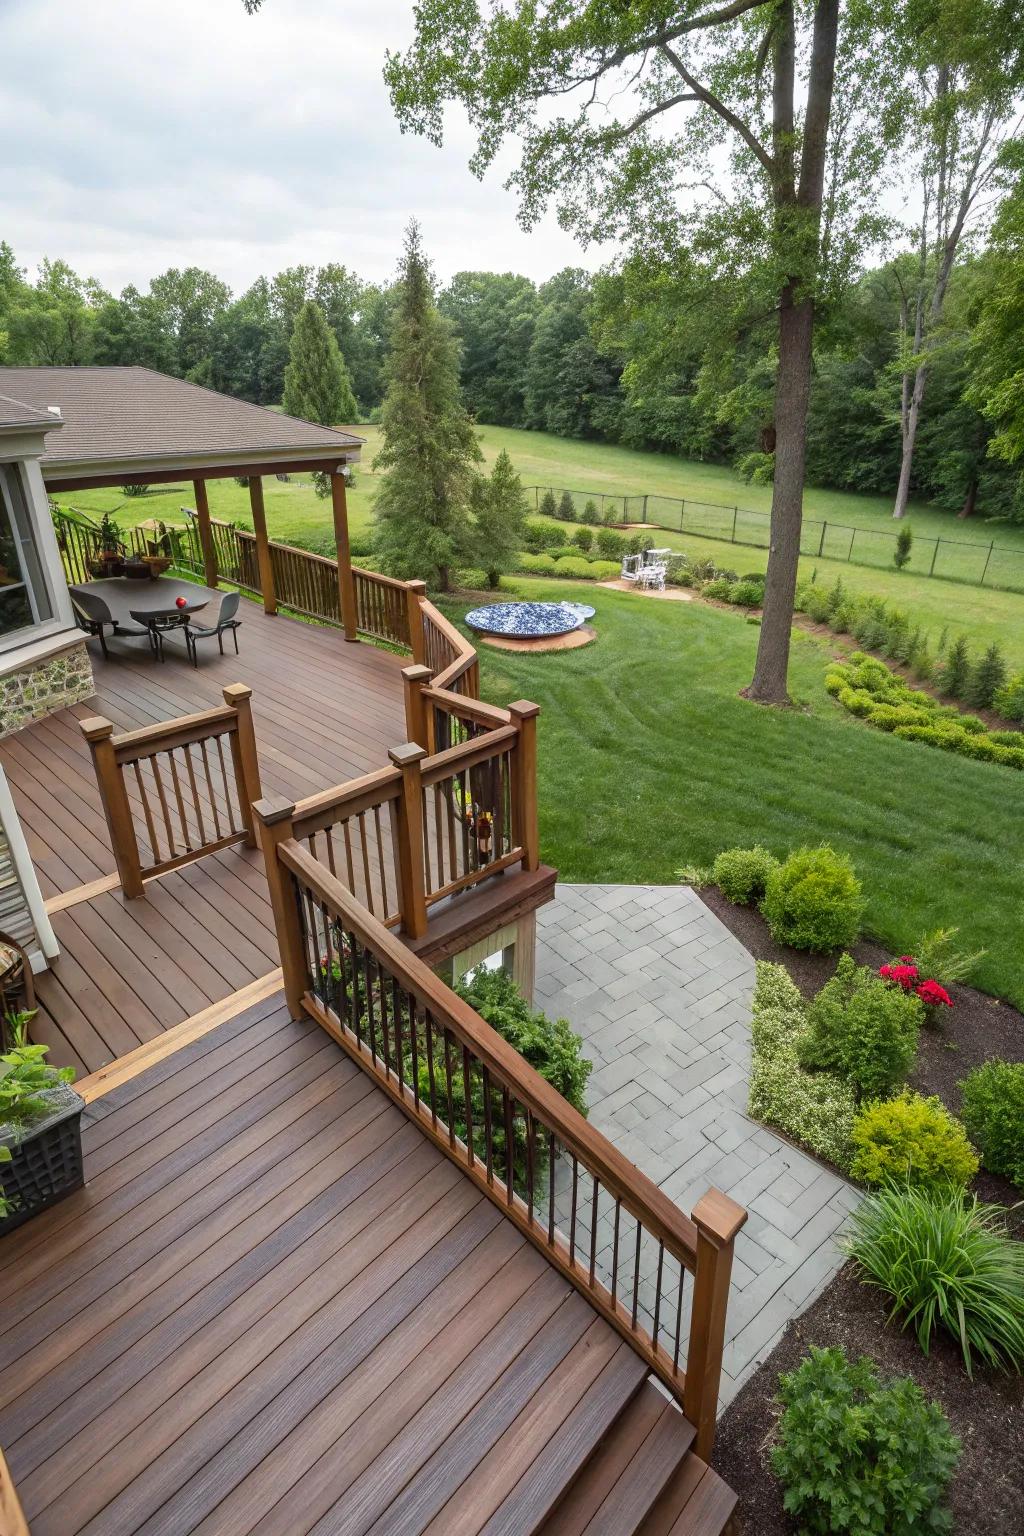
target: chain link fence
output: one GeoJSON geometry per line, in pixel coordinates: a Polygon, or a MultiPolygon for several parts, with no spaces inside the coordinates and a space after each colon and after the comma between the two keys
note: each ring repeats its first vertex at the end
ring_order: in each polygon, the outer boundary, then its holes
{"type": "MultiPolygon", "coordinates": [[[[621,495],[544,486],[525,487],[538,512],[546,495],[552,495],[557,506],[565,495],[573,501],[573,520],[581,521],[587,503],[593,503],[602,522],[658,528],[751,547],[768,548],[770,541],[770,513],[742,507],[652,494],[621,495]]],[[[915,574],[1024,593],[1024,551],[990,541],[970,541],[922,536],[915,531],[910,560],[905,568],[915,574]]],[[[805,556],[875,567],[892,567],[898,533],[804,518],[801,534],[801,551],[805,556]]]]}

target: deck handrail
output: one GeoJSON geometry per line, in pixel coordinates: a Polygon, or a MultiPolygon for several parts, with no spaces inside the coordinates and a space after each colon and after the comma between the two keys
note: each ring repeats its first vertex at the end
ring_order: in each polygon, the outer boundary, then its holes
{"type": "Polygon", "coordinates": [[[709,1190],[688,1218],[402,942],[368,912],[347,888],[291,836],[291,823],[278,802],[264,799],[253,808],[260,828],[280,946],[287,999],[295,1017],[305,1012],[323,1027],[611,1323],[676,1397],[697,1429],[696,1450],[706,1460],[713,1442],[724,1341],[725,1315],[735,1236],[747,1214],[720,1191],[709,1190]],[[646,1246],[657,1275],[653,1295],[641,1279],[641,1255],[646,1246]],[[688,1327],[683,1313],[687,1274],[692,1278],[688,1327]]]}
{"type": "Polygon", "coordinates": [[[241,843],[255,847],[256,837],[251,807],[262,793],[251,707],[251,690],[240,683],[223,688],[223,706],[116,734],[113,723],[101,715],[80,721],[81,732],[88,741],[122,890],[128,899],[142,896],[144,880],[173,870],[215,851],[241,843]],[[228,740],[227,759],[222,744],[228,740]]]}

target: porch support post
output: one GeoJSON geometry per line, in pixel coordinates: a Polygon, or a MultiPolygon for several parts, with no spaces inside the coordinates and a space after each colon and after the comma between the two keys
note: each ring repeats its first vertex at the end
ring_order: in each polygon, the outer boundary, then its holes
{"type": "Polygon", "coordinates": [[[209,506],[205,481],[198,479],[193,482],[193,489],[196,506],[199,536],[204,566],[204,582],[209,587],[214,588],[218,587],[218,572],[216,552],[213,539],[209,506]]]}
{"type": "Polygon", "coordinates": [[[340,614],[344,630],[345,640],[355,642],[357,638],[357,613],[349,536],[345,478],[336,470],[330,472],[330,479],[337,558],[340,614]]]}
{"type": "Polygon", "coordinates": [[[713,1187],[698,1202],[691,1215],[698,1234],[689,1341],[685,1375],[684,1412],[697,1431],[694,1450],[703,1460],[709,1460],[714,1443],[729,1291],[735,1236],[747,1219],[747,1210],[713,1187]]]}
{"type": "Polygon", "coordinates": [[[104,717],[90,717],[79,722],[82,733],[89,745],[97,780],[102,806],[107,823],[116,866],[125,898],[135,899],[144,895],[140,856],[134,822],[121,768],[117,761],[113,740],[114,725],[104,717]]]}
{"type": "Polygon", "coordinates": [[[429,752],[431,748],[427,718],[427,710],[422,694],[423,689],[432,679],[431,669],[424,665],[413,665],[402,670],[407,741],[421,746],[429,752]]]}
{"type": "Polygon", "coordinates": [[[512,761],[512,775],[514,834],[523,851],[522,866],[524,870],[535,871],[539,866],[539,853],[536,726],[539,706],[529,701],[521,700],[508,706],[510,716],[519,733],[512,761]]]}
{"type": "Polygon", "coordinates": [[[421,779],[421,763],[427,752],[420,744],[407,743],[389,750],[389,759],[402,772],[402,794],[396,802],[396,821],[399,894],[402,930],[408,938],[417,939],[426,932],[427,920],[423,858],[423,795],[421,779]]]}
{"type": "Polygon", "coordinates": [[[265,614],[276,615],[277,607],[273,567],[269,543],[264,501],[262,476],[249,476],[249,492],[256,546],[261,589],[265,614]]]}

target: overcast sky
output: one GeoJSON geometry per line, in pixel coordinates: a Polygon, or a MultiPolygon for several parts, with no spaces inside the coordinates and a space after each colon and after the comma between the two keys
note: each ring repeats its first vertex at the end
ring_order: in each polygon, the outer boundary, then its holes
{"type": "Polygon", "coordinates": [[[444,150],[398,132],[381,74],[386,47],[400,48],[411,38],[413,0],[266,0],[261,14],[248,18],[239,0],[0,0],[0,236],[13,245],[20,264],[33,269],[43,256],[62,257],[112,291],[147,281],[168,266],[201,265],[219,274],[239,293],[257,276],[300,262],[340,261],[369,280],[391,277],[409,215],[420,218],[428,251],[442,280],[464,268],[515,270],[540,280],[568,263],[596,267],[611,251],[582,252],[552,219],[528,236],[515,223],[515,201],[496,172],[480,183],[466,169],[473,142],[465,123],[454,122],[444,150]]]}

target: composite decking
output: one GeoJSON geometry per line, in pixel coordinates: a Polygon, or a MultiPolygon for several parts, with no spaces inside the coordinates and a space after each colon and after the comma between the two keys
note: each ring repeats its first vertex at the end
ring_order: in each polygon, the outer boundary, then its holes
{"type": "MultiPolygon", "coordinates": [[[[88,1186],[5,1239],[0,1250],[0,1439],[34,1536],[157,1536],[326,1533],[505,1532],[537,1528],[644,1382],[644,1363],[478,1189],[313,1022],[293,1022],[276,997],[246,1011],[88,1106],[84,1134],[88,1186]]],[[[685,1454],[693,1431],[663,1397],[644,1398],[631,1436],[660,1460],[647,1475],[663,1482],[685,1454]]],[[[605,1495],[592,1476],[581,1488],[595,1509],[605,1495]]]]}
{"type": "MultiPolygon", "coordinates": [[[[200,648],[200,667],[191,668],[181,645],[170,641],[164,665],[152,659],[146,641],[113,639],[107,662],[90,640],[96,695],[0,741],[0,753],[46,898],[57,898],[112,874],[114,861],[90,757],[77,721],[100,713],[124,731],[221,704],[224,685],[241,681],[253,689],[253,711],[264,791],[300,798],[386,764],[388,748],[405,739],[400,670],[408,660],[365,643],[346,644],[339,631],[263,614],[256,604],[245,603],[237,658],[229,641],[224,658],[213,641],[200,648]]],[[[115,889],[57,911],[52,919],[62,953],[52,970],[38,977],[39,1012],[33,1036],[50,1045],[54,1062],[90,1072],[277,967],[278,955],[260,856],[254,851],[236,847],[148,883],[144,899],[126,902],[115,889]]]]}

